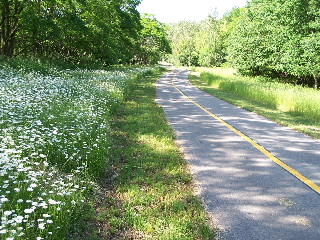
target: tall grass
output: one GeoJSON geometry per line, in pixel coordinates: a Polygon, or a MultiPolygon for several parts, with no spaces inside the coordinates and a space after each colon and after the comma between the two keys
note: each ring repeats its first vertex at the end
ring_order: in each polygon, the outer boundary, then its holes
{"type": "Polygon", "coordinates": [[[3,64],[0,68],[0,212],[1,218],[0,239],[74,239],[70,234],[71,228],[81,215],[85,215],[87,197],[94,189],[96,180],[104,175],[109,166],[109,159],[112,148],[112,141],[110,135],[110,123],[112,115],[123,100],[128,82],[151,69],[134,69],[107,71],[101,70],[63,70],[54,68],[46,69],[45,73],[17,66],[14,68],[7,64],[3,64]]]}
{"type": "Polygon", "coordinates": [[[295,113],[303,116],[315,122],[320,122],[320,94],[319,90],[314,89],[301,86],[295,86],[291,84],[279,83],[265,78],[236,76],[233,69],[226,69],[220,68],[208,69],[200,68],[201,78],[207,82],[211,86],[217,89],[233,93],[245,99],[257,102],[282,111],[295,113]]]}

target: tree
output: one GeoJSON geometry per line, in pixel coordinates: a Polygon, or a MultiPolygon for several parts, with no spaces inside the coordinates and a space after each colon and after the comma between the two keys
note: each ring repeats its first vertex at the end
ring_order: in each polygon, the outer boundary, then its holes
{"type": "Polygon", "coordinates": [[[169,28],[168,33],[169,38],[172,44],[172,57],[171,61],[176,64],[191,66],[199,66],[198,58],[199,60],[199,54],[196,48],[195,36],[196,36],[199,30],[199,23],[184,21],[176,24],[172,24],[169,28]]]}
{"type": "Polygon", "coordinates": [[[135,63],[148,64],[152,64],[156,63],[162,59],[165,55],[172,52],[171,48],[170,43],[167,36],[166,26],[158,21],[154,16],[155,15],[146,14],[142,16],[141,23],[143,27],[139,34],[139,43],[141,47],[135,52],[135,56],[134,61],[135,63]]]}
{"type": "Polygon", "coordinates": [[[222,52],[223,62],[227,62],[228,60],[228,53],[229,41],[231,33],[232,33],[237,25],[238,22],[241,18],[242,12],[245,11],[245,8],[235,8],[228,12],[219,20],[219,26],[220,36],[222,47],[222,52]]]}
{"type": "Polygon", "coordinates": [[[239,70],[240,73],[254,75],[267,74],[271,74],[274,63],[273,58],[277,50],[275,45],[272,44],[273,41],[277,41],[277,34],[274,30],[273,25],[275,20],[273,16],[269,14],[269,6],[268,1],[261,2],[257,1],[254,1],[242,11],[240,16],[237,20],[236,25],[230,35],[228,43],[228,59],[231,65],[239,70]]]}
{"type": "Polygon", "coordinates": [[[301,61],[300,62],[302,67],[302,71],[301,75],[304,76],[312,76],[313,78],[313,85],[316,89],[317,88],[319,87],[320,67],[320,34],[318,31],[317,33],[311,34],[303,38],[302,42],[301,40],[301,45],[304,50],[304,51],[301,57],[301,61]]]}
{"type": "Polygon", "coordinates": [[[16,53],[21,54],[34,56],[55,57],[73,58],[81,54],[82,46],[86,46],[85,41],[88,36],[89,29],[86,25],[86,23],[82,18],[82,14],[84,11],[84,6],[76,1],[39,0],[37,1],[31,1],[25,8],[21,15],[20,29],[17,35],[17,40],[16,53]]]}
{"type": "Polygon", "coordinates": [[[313,79],[313,85],[317,87],[319,75],[319,32],[320,28],[319,7],[320,2],[316,0],[309,1],[305,0],[274,0],[270,1],[252,0],[242,13],[240,18],[230,36],[229,41],[229,58],[232,65],[245,74],[260,75],[279,76],[299,79],[300,83],[309,84],[313,79]]]}
{"type": "Polygon", "coordinates": [[[172,45],[173,53],[171,58],[174,63],[189,66],[220,66],[225,60],[225,54],[223,41],[223,37],[221,29],[221,22],[217,20],[214,14],[207,17],[204,21],[198,22],[190,22],[184,21],[170,26],[169,31],[169,35],[172,45]]]}
{"type": "Polygon", "coordinates": [[[139,37],[139,33],[142,28],[140,21],[140,15],[136,8],[141,0],[31,0],[1,0],[0,4],[0,55],[7,57],[11,57],[15,55],[39,56],[61,58],[71,61],[78,62],[86,58],[90,58],[105,62],[106,64],[125,63],[129,63],[134,56],[135,49],[139,48],[138,41],[139,37]]]}
{"type": "Polygon", "coordinates": [[[220,23],[213,14],[213,16],[210,15],[206,20],[200,22],[199,26],[199,30],[195,36],[195,48],[199,55],[199,65],[208,67],[215,66],[220,66],[224,60],[223,47],[220,23]]]}
{"type": "Polygon", "coordinates": [[[85,7],[85,11],[83,15],[83,18],[90,32],[87,45],[89,54],[92,55],[108,64],[129,63],[134,56],[135,49],[139,47],[136,44],[139,37],[139,32],[142,28],[140,21],[140,15],[136,8],[140,1],[134,0],[112,0],[108,1],[104,0],[90,0],[85,7]]]}
{"type": "Polygon", "coordinates": [[[19,29],[19,23],[21,14],[25,7],[26,1],[12,0],[1,0],[0,5],[0,55],[3,55],[5,57],[12,57],[14,52],[14,47],[17,33],[19,29]]]}

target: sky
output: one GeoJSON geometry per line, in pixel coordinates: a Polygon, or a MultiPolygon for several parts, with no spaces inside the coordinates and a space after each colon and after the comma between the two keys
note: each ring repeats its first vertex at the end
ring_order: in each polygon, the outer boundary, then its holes
{"type": "Polygon", "coordinates": [[[231,10],[235,7],[241,7],[246,6],[247,0],[142,0],[142,2],[137,8],[140,13],[147,13],[154,14],[157,20],[163,23],[176,23],[184,20],[189,21],[200,21],[205,19],[208,15],[213,13],[216,10],[218,14],[218,18],[222,17],[224,13],[231,10]]]}

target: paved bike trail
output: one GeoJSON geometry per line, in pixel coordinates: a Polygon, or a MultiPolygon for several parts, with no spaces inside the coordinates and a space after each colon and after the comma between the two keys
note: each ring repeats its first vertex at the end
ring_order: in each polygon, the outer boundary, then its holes
{"type": "Polygon", "coordinates": [[[320,194],[278,165],[249,142],[193,103],[190,99],[196,102],[262,146],[279,159],[317,185],[320,186],[320,141],[279,125],[270,120],[253,113],[227,103],[204,92],[191,85],[188,80],[188,70],[176,69],[161,77],[157,83],[157,101],[164,109],[168,119],[176,133],[177,141],[190,164],[190,167],[208,212],[212,214],[220,231],[220,239],[234,240],[275,239],[302,240],[320,240],[320,194]],[[188,95],[189,99],[182,94],[188,95]]]}

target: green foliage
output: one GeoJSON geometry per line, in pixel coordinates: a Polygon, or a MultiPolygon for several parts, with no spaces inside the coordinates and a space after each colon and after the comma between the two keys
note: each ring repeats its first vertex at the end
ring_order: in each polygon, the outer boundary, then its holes
{"type": "Polygon", "coordinates": [[[0,4],[0,55],[9,58],[13,56],[36,57],[55,59],[81,64],[92,61],[101,61],[107,65],[133,63],[153,63],[161,59],[162,55],[171,51],[165,32],[165,27],[155,19],[146,17],[142,19],[136,8],[141,0],[71,0],[67,1],[61,0],[39,0],[35,1],[19,0],[2,0],[0,4]]]}
{"type": "Polygon", "coordinates": [[[142,16],[141,23],[143,27],[139,34],[139,45],[142,47],[136,51],[134,60],[136,63],[149,64],[154,64],[156,63],[165,57],[165,55],[171,53],[171,47],[168,39],[166,30],[166,26],[155,19],[154,15],[146,14],[142,16]]]}
{"type": "Polygon", "coordinates": [[[171,25],[168,33],[172,43],[173,53],[170,60],[174,63],[187,66],[221,66],[225,61],[226,53],[224,43],[225,33],[222,27],[222,22],[216,19],[215,15],[210,15],[203,21],[197,23],[195,22],[180,22],[180,23],[171,25]]]}
{"type": "Polygon", "coordinates": [[[191,22],[181,22],[177,24],[173,24],[169,30],[169,35],[172,43],[173,53],[171,59],[171,63],[189,66],[220,66],[226,63],[236,68],[240,74],[257,76],[258,75],[281,78],[290,83],[308,85],[317,88],[320,74],[320,2],[316,0],[276,0],[270,1],[252,0],[243,8],[236,8],[228,13],[221,19],[217,20],[214,15],[199,23],[191,22]]]}
{"type": "Polygon", "coordinates": [[[195,43],[196,41],[195,47],[199,55],[199,65],[208,67],[213,66],[220,66],[224,60],[224,56],[222,48],[223,48],[220,30],[220,24],[213,16],[209,16],[207,19],[200,23],[200,27],[199,31],[195,37],[195,43]]]}
{"type": "Polygon", "coordinates": [[[189,66],[198,66],[198,53],[195,47],[195,37],[197,33],[199,24],[192,22],[183,21],[176,24],[171,25],[168,30],[168,34],[172,44],[172,55],[170,61],[174,63],[189,66]]]}
{"type": "Polygon", "coordinates": [[[319,1],[291,0],[283,0],[265,1],[253,0],[249,4],[242,12],[241,17],[238,19],[229,39],[229,57],[230,63],[242,73],[254,75],[260,75],[290,77],[298,78],[300,83],[317,86],[317,80],[319,77],[319,56],[320,52],[319,43],[320,39],[319,30],[320,26],[319,19],[319,1]]]}

